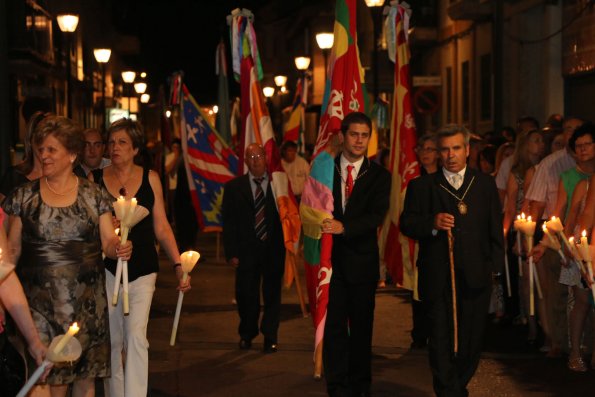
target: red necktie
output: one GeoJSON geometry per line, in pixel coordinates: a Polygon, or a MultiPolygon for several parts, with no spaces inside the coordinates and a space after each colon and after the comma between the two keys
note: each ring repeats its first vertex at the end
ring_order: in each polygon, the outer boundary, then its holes
{"type": "Polygon", "coordinates": [[[345,189],[345,202],[346,204],[352,192],[354,183],[352,175],[352,171],[355,167],[352,165],[347,165],[346,170],[347,168],[347,173],[345,189]]]}

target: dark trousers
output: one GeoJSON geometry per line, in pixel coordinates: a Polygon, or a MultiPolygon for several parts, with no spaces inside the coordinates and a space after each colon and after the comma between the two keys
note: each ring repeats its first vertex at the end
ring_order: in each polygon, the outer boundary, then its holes
{"type": "Polygon", "coordinates": [[[413,325],[411,335],[413,343],[421,347],[427,345],[428,333],[428,323],[426,309],[422,301],[415,300],[413,296],[415,294],[411,291],[412,321],[413,325]]]}
{"type": "Polygon", "coordinates": [[[376,282],[368,283],[351,284],[333,274],[330,284],[323,347],[323,358],[325,375],[329,396],[344,397],[358,396],[369,391],[371,383],[371,350],[375,300],[376,282]]]}
{"type": "Polygon", "coordinates": [[[238,330],[241,339],[251,340],[258,335],[259,331],[258,323],[260,315],[260,296],[261,286],[264,306],[263,314],[259,330],[270,343],[277,343],[277,336],[280,320],[281,298],[281,289],[284,263],[277,263],[268,253],[267,247],[264,243],[254,247],[255,258],[259,258],[251,264],[244,262],[240,259],[240,264],[236,270],[236,298],[240,322],[238,330]]]}
{"type": "Polygon", "coordinates": [[[472,289],[467,287],[462,276],[462,271],[458,271],[461,276],[456,277],[458,326],[458,353],[454,357],[453,350],[452,298],[450,286],[450,279],[440,298],[426,303],[430,325],[429,348],[429,358],[433,376],[433,386],[437,396],[468,396],[466,387],[476,370],[479,362],[489,304],[491,288],[487,287],[479,289],[472,289]]]}

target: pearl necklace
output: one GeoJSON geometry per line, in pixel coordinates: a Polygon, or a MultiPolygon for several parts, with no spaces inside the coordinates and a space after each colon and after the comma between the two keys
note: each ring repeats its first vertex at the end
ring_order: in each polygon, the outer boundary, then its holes
{"type": "Polygon", "coordinates": [[[46,185],[51,192],[56,195],[61,196],[65,196],[70,193],[72,192],[78,187],[79,183],[79,178],[75,176],[75,185],[71,188],[63,193],[60,193],[54,190],[51,186],[49,182],[47,177],[44,178],[45,180],[46,185]]]}

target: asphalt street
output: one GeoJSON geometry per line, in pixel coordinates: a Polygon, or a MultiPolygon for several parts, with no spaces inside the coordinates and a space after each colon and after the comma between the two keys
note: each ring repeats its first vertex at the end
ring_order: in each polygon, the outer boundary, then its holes
{"type": "MultiPolygon", "coordinates": [[[[283,292],[282,319],[279,336],[279,351],[274,354],[262,354],[262,337],[255,339],[251,351],[238,350],[238,318],[233,299],[234,270],[217,258],[215,233],[199,236],[196,248],[204,257],[192,273],[192,289],[184,298],[176,346],[170,348],[169,343],[177,296],[174,274],[169,263],[162,261],[149,323],[150,360],[149,379],[151,397],[184,397],[207,396],[228,397],[325,396],[325,383],[313,379],[313,326],[311,318],[302,317],[295,286],[283,292]]],[[[469,387],[470,396],[595,396],[595,369],[583,374],[573,373],[566,368],[565,358],[549,359],[525,343],[525,331],[522,326],[489,324],[485,350],[478,370],[469,387]]],[[[391,286],[377,292],[373,345],[373,396],[433,396],[431,379],[426,350],[410,350],[411,311],[407,292],[391,286]]]]}

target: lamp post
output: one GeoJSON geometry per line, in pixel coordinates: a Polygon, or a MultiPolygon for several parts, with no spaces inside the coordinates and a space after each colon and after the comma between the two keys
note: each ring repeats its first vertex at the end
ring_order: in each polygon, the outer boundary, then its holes
{"type": "MultiPolygon", "coordinates": [[[[125,89],[127,84],[131,84],[135,81],[136,74],[134,71],[123,71],[121,74],[123,82],[124,82],[124,87],[125,89]]],[[[131,104],[130,93],[128,93],[128,108],[129,118],[131,114],[131,104]]]]}
{"type": "MultiPolygon", "coordinates": [[[[143,102],[142,101],[142,96],[146,94],[145,93],[147,89],[147,84],[144,82],[136,82],[138,83],[134,83],[134,89],[138,96],[139,95],[140,95],[141,103],[145,103],[143,102]]],[[[139,107],[139,114],[141,110],[139,105],[139,107]]]]}
{"type": "Polygon", "coordinates": [[[105,93],[106,89],[106,64],[109,60],[111,56],[111,49],[103,48],[94,49],[94,56],[97,62],[101,65],[102,79],[102,93],[101,102],[102,116],[101,118],[102,122],[102,126],[101,131],[105,133],[105,129],[106,121],[105,123],[106,113],[105,93]]]}
{"type": "Polygon", "coordinates": [[[75,32],[79,21],[78,15],[70,14],[62,14],[57,16],[57,20],[60,30],[65,34],[67,41],[66,71],[67,91],[66,89],[67,105],[67,117],[72,119],[72,111],[71,68],[71,63],[70,58],[72,43],[71,34],[75,32]]]}
{"type": "Polygon", "coordinates": [[[378,44],[380,27],[380,23],[378,20],[381,16],[381,10],[385,0],[365,0],[367,6],[371,8],[373,23],[374,35],[373,58],[373,71],[374,75],[373,80],[374,97],[374,101],[378,101],[379,91],[379,79],[378,72],[379,74],[378,48],[378,44]]]}
{"type": "Polygon", "coordinates": [[[332,48],[334,41],[334,33],[318,33],[316,36],[316,40],[319,47],[322,50],[324,58],[324,63],[325,83],[327,79],[328,59],[328,51],[332,48]]]}

